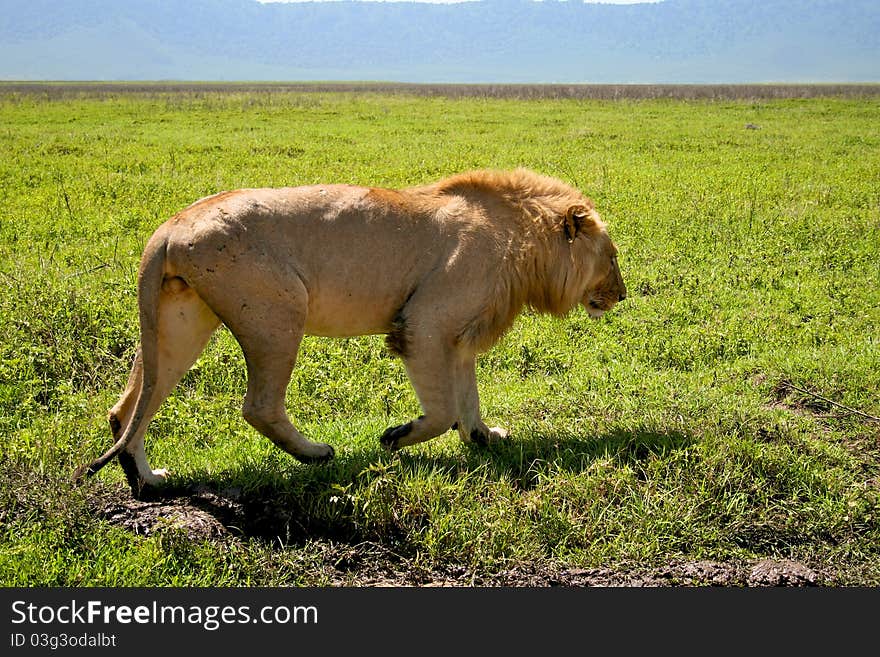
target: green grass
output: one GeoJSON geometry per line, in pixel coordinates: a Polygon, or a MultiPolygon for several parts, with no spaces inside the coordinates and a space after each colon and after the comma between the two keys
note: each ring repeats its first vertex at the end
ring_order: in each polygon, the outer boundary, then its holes
{"type": "Polygon", "coordinates": [[[880,584],[880,425],[784,385],[786,381],[876,417],[880,408],[880,100],[823,98],[773,101],[638,101],[451,99],[399,95],[195,91],[168,93],[41,96],[6,92],[0,100],[0,585],[302,585],[328,582],[328,556],[378,545],[407,567],[492,573],[519,563],[552,563],[575,567],[652,568],[676,559],[725,561],[788,558],[805,562],[834,584],[880,584]],[[598,323],[579,310],[563,320],[526,314],[478,366],[484,416],[512,430],[514,439],[484,451],[463,446],[453,433],[389,457],[377,445],[380,431],[420,413],[401,363],[385,351],[380,337],[340,340],[306,338],[289,390],[288,407],[303,432],[337,447],[337,460],[325,466],[301,466],[251,429],[239,415],[246,379],[240,350],[222,330],[153,421],[146,444],[153,467],[170,467],[180,487],[203,484],[243,504],[245,524],[218,538],[191,538],[168,523],[145,537],[107,520],[100,500],[124,498],[122,471],[113,464],[82,489],[70,486],[70,473],[110,444],[105,416],[124,386],[137,338],[135,276],[140,250],[156,225],[193,200],[223,189],[336,181],[396,187],[422,183],[469,168],[526,166],[576,184],[595,201],[618,245],[630,297],[598,323]]]}

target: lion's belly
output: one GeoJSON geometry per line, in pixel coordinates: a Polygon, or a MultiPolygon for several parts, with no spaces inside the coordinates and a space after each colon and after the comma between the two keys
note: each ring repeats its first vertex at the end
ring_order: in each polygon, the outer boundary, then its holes
{"type": "Polygon", "coordinates": [[[391,322],[397,309],[393,301],[383,298],[368,300],[344,293],[342,294],[327,294],[317,297],[310,297],[308,312],[304,329],[305,334],[329,337],[349,337],[372,334],[385,333],[390,329],[391,322]]]}
{"type": "MultiPolygon", "coordinates": [[[[432,266],[434,261],[412,248],[406,250],[387,239],[384,244],[374,245],[367,253],[363,252],[352,258],[352,249],[347,246],[343,256],[305,262],[300,265],[308,294],[308,310],[304,329],[307,334],[334,337],[347,337],[389,332],[395,317],[410,296],[417,283],[432,266]]],[[[358,244],[354,238],[342,237],[339,241],[345,245],[358,244]]],[[[310,257],[304,255],[303,262],[310,257]]]]}

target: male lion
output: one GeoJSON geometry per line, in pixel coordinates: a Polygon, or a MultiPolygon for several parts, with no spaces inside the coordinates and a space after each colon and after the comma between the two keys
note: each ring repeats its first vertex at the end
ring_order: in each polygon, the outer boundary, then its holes
{"type": "Polygon", "coordinates": [[[144,248],[138,279],[140,345],[125,390],[108,417],[116,443],[98,459],[77,471],[77,477],[94,474],[117,455],[135,496],[166,480],[166,470],[151,470],[144,451],[144,431],[164,399],[200,354],[219,323],[227,325],[245,353],[248,377],[243,417],[276,445],[304,463],[325,460],[335,455],[332,446],[307,440],[289,421],[285,408],[285,393],[303,334],[335,337],[385,333],[388,347],[402,358],[424,413],[420,418],[387,429],[379,440],[390,451],[430,439],[454,428],[463,440],[484,443],[507,436],[505,429],[487,427],[481,419],[475,371],[475,355],[493,345],[525,306],[562,316],[581,302],[595,319],[627,296],[616,258],[616,250],[591,202],[577,190],[554,179],[521,168],[511,172],[474,170],[432,184],[401,190],[335,185],[229,191],[205,198],[181,211],[157,229],[144,248]]]}

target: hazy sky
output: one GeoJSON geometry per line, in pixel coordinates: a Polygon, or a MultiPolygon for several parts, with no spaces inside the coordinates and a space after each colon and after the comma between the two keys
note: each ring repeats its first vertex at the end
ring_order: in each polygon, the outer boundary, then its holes
{"type": "MultiPolygon", "coordinates": [[[[584,0],[587,2],[613,4],[632,4],[652,2],[658,2],[663,0],[584,0]]],[[[387,2],[402,1],[436,3],[453,3],[470,1],[474,0],[365,0],[369,1],[387,2]]],[[[338,0],[258,0],[261,2],[296,2],[317,1],[321,2],[328,1],[340,1],[338,0]]]]}

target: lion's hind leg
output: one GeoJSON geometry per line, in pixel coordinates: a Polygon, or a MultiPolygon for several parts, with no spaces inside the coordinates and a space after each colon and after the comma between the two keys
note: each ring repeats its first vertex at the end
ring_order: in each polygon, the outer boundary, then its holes
{"type": "MultiPolygon", "coordinates": [[[[162,403],[199,356],[219,323],[219,319],[196,293],[178,277],[165,281],[159,296],[158,325],[155,338],[158,342],[158,359],[155,386],[145,413],[132,439],[119,454],[119,460],[134,494],[138,497],[148,486],[156,486],[165,482],[168,473],[163,469],[152,470],[146,457],[144,439],[146,428],[162,403]]],[[[144,377],[144,363],[139,349],[134,361],[126,388],[117,404],[110,410],[108,418],[114,438],[118,438],[132,418],[144,377]]]]}
{"type": "Polygon", "coordinates": [[[248,381],[247,392],[242,412],[247,422],[268,438],[278,447],[305,464],[332,459],[334,451],[330,445],[311,441],[301,434],[290,421],[285,406],[285,393],[296,357],[296,352],[300,339],[287,339],[283,344],[265,344],[261,341],[240,340],[247,361],[248,381]]]}
{"type": "Polygon", "coordinates": [[[334,450],[330,445],[309,440],[296,429],[289,419],[285,405],[286,392],[302,338],[307,311],[307,292],[300,280],[289,280],[273,294],[243,273],[234,289],[226,288],[215,306],[223,320],[237,340],[245,356],[248,380],[242,412],[246,421],[280,448],[302,462],[309,463],[327,460],[334,456],[334,450]]]}

